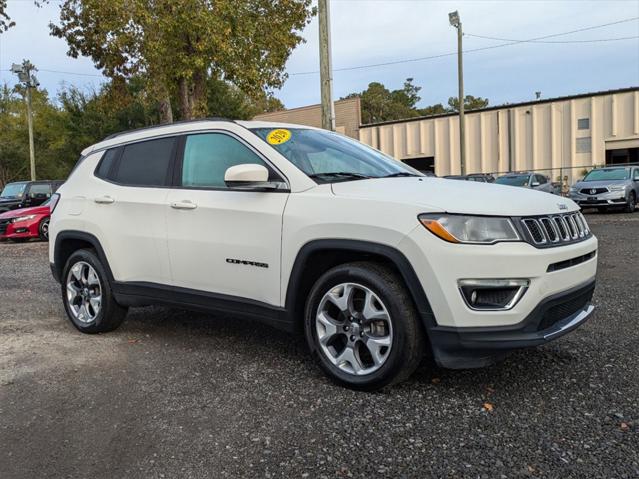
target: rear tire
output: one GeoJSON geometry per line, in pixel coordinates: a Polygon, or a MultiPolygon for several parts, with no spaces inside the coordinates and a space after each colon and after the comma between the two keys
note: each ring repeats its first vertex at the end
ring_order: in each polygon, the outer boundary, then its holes
{"type": "Polygon", "coordinates": [[[392,269],[375,263],[357,262],[334,267],[318,279],[309,294],[305,310],[305,335],[310,350],[324,372],[338,384],[357,390],[374,391],[405,380],[414,372],[424,355],[425,337],[417,312],[401,278],[392,269]]]}
{"type": "Polygon", "coordinates": [[[636,207],[636,195],[634,191],[631,191],[628,198],[628,202],[626,206],[624,211],[627,213],[632,213],[635,211],[636,207]]]}
{"type": "Polygon", "coordinates": [[[48,242],[49,240],[49,229],[50,217],[45,217],[40,223],[38,229],[39,237],[41,241],[48,242]]]}
{"type": "Polygon", "coordinates": [[[81,332],[91,334],[111,331],[119,327],[125,318],[128,308],[123,307],[116,303],[105,269],[93,251],[81,249],[75,252],[70,256],[63,270],[61,281],[61,292],[65,310],[70,321],[81,332]]]}

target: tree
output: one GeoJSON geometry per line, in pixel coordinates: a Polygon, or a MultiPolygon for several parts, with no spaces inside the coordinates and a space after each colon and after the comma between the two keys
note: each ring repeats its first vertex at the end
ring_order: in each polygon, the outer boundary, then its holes
{"type": "MultiPolygon", "coordinates": [[[[475,97],[471,95],[466,95],[464,98],[464,110],[474,110],[483,108],[487,107],[489,103],[488,99],[480,97],[475,97]]],[[[453,111],[455,112],[459,111],[459,101],[458,97],[450,97],[448,101],[449,111],[453,111]]]]}
{"type": "Polygon", "coordinates": [[[405,82],[403,88],[398,90],[390,91],[382,84],[378,82],[374,82],[369,84],[367,89],[360,93],[353,93],[344,98],[360,97],[361,101],[362,117],[363,124],[395,120],[417,116],[417,112],[414,107],[416,103],[420,100],[418,93],[421,88],[412,84],[413,78],[408,78],[405,82]]]}
{"type": "Polygon", "coordinates": [[[250,96],[257,96],[266,89],[280,87],[286,78],[283,68],[291,52],[303,39],[298,33],[310,20],[315,11],[310,0],[110,0],[64,0],[61,8],[60,25],[50,25],[52,34],[66,40],[69,46],[68,54],[73,57],[89,55],[106,76],[129,78],[136,74],[146,78],[149,92],[161,102],[162,120],[169,121],[172,116],[170,97],[177,97],[179,116],[185,120],[207,115],[207,79],[211,78],[230,82],[250,96]]]}
{"type": "Polygon", "coordinates": [[[429,116],[443,114],[450,112],[441,103],[433,105],[423,108],[417,110],[420,116],[429,116]]]}
{"type": "Polygon", "coordinates": [[[257,114],[271,111],[275,111],[284,109],[283,103],[271,94],[263,92],[252,97],[248,95],[230,82],[212,78],[208,80],[207,91],[207,103],[209,115],[222,117],[232,119],[240,119],[247,120],[252,118],[257,114]]]}

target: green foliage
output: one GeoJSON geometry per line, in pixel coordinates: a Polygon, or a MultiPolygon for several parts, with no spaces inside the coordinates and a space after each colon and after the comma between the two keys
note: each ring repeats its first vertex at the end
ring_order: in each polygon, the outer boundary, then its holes
{"type": "Polygon", "coordinates": [[[82,55],[91,57],[98,68],[109,78],[128,78],[135,74],[147,79],[148,93],[164,104],[164,120],[171,121],[170,97],[176,100],[180,117],[184,119],[206,116],[208,112],[209,95],[207,84],[208,78],[222,78],[256,99],[264,90],[280,87],[285,79],[284,66],[291,52],[303,39],[298,33],[309,21],[315,10],[311,8],[310,0],[65,0],[61,5],[60,25],[51,25],[51,34],[66,39],[71,57],[82,55]]]}
{"type": "MultiPolygon", "coordinates": [[[[488,99],[480,97],[475,97],[471,95],[466,95],[464,98],[464,107],[465,111],[474,110],[483,108],[487,107],[489,103],[488,99]]],[[[459,111],[459,101],[458,97],[450,97],[448,101],[449,111],[459,111]]]]}
{"type": "Polygon", "coordinates": [[[254,98],[248,95],[231,83],[220,79],[209,79],[207,86],[207,108],[209,116],[225,117],[223,118],[248,120],[260,113],[271,111],[276,111],[284,109],[282,102],[268,93],[262,92],[254,98]]]}
{"type": "Polygon", "coordinates": [[[413,78],[407,78],[402,89],[390,91],[383,84],[376,82],[370,83],[367,89],[360,93],[351,94],[344,98],[350,98],[359,96],[361,100],[362,120],[364,124],[394,120],[413,117],[419,115],[415,108],[415,104],[420,100],[419,93],[420,88],[412,84],[413,78]]]}
{"type": "MultiPolygon", "coordinates": [[[[457,97],[448,98],[448,108],[440,103],[423,108],[416,108],[417,103],[421,100],[419,94],[421,87],[413,85],[413,78],[407,78],[402,89],[390,91],[382,84],[378,82],[370,83],[367,89],[360,93],[354,93],[346,96],[345,98],[361,97],[362,123],[366,124],[405,119],[420,116],[428,116],[454,112],[458,111],[459,105],[457,97]]],[[[465,97],[464,105],[467,111],[488,106],[488,100],[480,97],[474,97],[469,95],[465,97]]]]}

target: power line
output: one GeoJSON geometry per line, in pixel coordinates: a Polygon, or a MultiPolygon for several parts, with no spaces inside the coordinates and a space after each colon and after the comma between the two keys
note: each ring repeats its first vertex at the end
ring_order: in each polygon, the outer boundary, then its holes
{"type": "Polygon", "coordinates": [[[608,42],[635,39],[639,38],[639,35],[635,36],[611,38],[600,39],[582,40],[563,40],[555,41],[533,40],[519,40],[485,36],[472,34],[464,34],[467,36],[476,38],[500,41],[523,43],[553,44],[568,44],[591,43],[608,42]]]}
{"type": "MultiPolygon", "coordinates": [[[[470,53],[504,47],[522,43],[535,42],[546,39],[605,27],[639,20],[639,16],[608,23],[593,26],[585,27],[579,29],[532,38],[524,40],[502,40],[508,42],[497,45],[482,47],[466,50],[462,53],[470,53]]],[[[457,52],[448,52],[429,56],[371,64],[349,67],[337,68],[332,71],[336,72],[358,70],[400,64],[417,62],[457,55],[457,52]]],[[[318,71],[307,71],[305,72],[297,72],[289,73],[289,76],[296,76],[318,74],[318,71]]],[[[639,37],[629,37],[626,39],[637,38],[639,37]]],[[[465,34],[469,36],[475,36],[470,34],[465,34]]]]}

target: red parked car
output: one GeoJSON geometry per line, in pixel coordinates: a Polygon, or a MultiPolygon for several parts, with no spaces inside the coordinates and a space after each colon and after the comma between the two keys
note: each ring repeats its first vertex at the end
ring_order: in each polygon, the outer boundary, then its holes
{"type": "Polygon", "coordinates": [[[50,207],[51,199],[41,205],[34,207],[11,210],[4,213],[0,214],[0,240],[10,239],[16,241],[20,241],[32,238],[39,238],[44,241],[48,241],[49,231],[50,207]]]}

